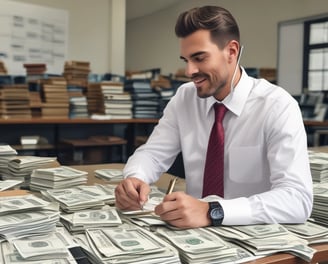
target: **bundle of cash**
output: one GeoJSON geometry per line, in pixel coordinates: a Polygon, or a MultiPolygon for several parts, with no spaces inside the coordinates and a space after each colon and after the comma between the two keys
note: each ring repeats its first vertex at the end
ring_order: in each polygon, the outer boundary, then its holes
{"type": "Polygon", "coordinates": [[[112,208],[107,205],[106,204],[103,208],[95,210],[85,210],[72,213],[68,214],[63,213],[60,215],[61,221],[70,233],[76,233],[85,232],[85,229],[94,228],[117,226],[123,223],[115,208],[112,208]]]}
{"type": "Polygon", "coordinates": [[[324,226],[328,227],[328,183],[315,183],[313,187],[314,200],[313,201],[313,208],[312,212],[311,217],[315,219],[316,222],[324,226]]]}
{"type": "Polygon", "coordinates": [[[30,189],[37,191],[49,189],[54,189],[67,188],[82,185],[87,182],[87,172],[78,170],[65,166],[59,166],[61,167],[47,168],[41,168],[33,170],[32,175],[31,173],[30,189]]]}
{"type": "Polygon", "coordinates": [[[14,239],[9,242],[6,241],[1,243],[1,248],[4,264],[22,263],[45,264],[66,264],[70,263],[72,264],[77,263],[74,258],[70,253],[69,249],[76,246],[71,237],[63,228],[57,228],[57,229],[47,234],[41,235],[32,235],[17,239],[14,239]]]}
{"type": "MultiPolygon", "coordinates": [[[[303,259],[309,263],[313,257],[313,256],[316,251],[312,248],[308,246],[308,242],[306,240],[299,237],[290,232],[283,226],[279,224],[264,224],[262,225],[234,226],[224,228],[223,236],[231,242],[237,244],[246,249],[254,255],[257,256],[265,256],[280,252],[287,252],[303,259]],[[238,238],[236,231],[240,232],[242,234],[241,239],[238,238]],[[229,230],[231,230],[232,235],[229,239],[229,230]]],[[[221,234],[220,228],[212,228],[209,229],[217,234],[221,234]]]]}
{"type": "Polygon", "coordinates": [[[158,264],[181,263],[177,252],[171,245],[160,239],[152,233],[130,224],[125,223],[118,227],[87,230],[86,234],[82,234],[74,235],[75,240],[84,250],[93,263],[97,263],[136,264],[140,264],[144,263],[151,264],[158,264]]]}
{"type": "Polygon", "coordinates": [[[309,151],[309,158],[311,173],[313,181],[314,182],[327,182],[328,180],[328,153],[312,151],[309,151]]]}
{"type": "Polygon", "coordinates": [[[291,232],[295,234],[297,236],[306,240],[307,240],[309,245],[314,244],[323,243],[327,243],[328,241],[328,228],[318,224],[310,220],[308,220],[308,221],[302,224],[284,224],[283,226],[291,232]]]}
{"type": "Polygon", "coordinates": [[[171,243],[179,252],[180,258],[183,263],[232,263],[237,263],[243,261],[249,261],[255,259],[254,256],[242,248],[236,245],[234,245],[225,241],[218,236],[203,228],[179,230],[166,227],[159,227],[155,229],[157,234],[171,243]]]}
{"type": "Polygon", "coordinates": [[[81,186],[63,189],[42,190],[41,193],[45,199],[52,201],[56,201],[60,204],[60,208],[64,211],[68,213],[72,213],[78,211],[88,209],[99,209],[103,207],[106,203],[110,203],[114,201],[115,197],[114,191],[116,186],[106,185],[94,185],[92,186],[81,186]]]}
{"type": "Polygon", "coordinates": [[[119,181],[123,179],[123,171],[118,169],[97,169],[99,170],[95,170],[95,175],[96,177],[104,179],[110,181],[119,181]]]}

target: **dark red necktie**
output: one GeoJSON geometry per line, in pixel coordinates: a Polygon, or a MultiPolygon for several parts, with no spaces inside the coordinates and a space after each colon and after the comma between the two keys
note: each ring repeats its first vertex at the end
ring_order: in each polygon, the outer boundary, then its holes
{"type": "Polygon", "coordinates": [[[215,113],[215,121],[212,128],[208,144],[208,145],[204,174],[203,187],[203,192],[202,197],[210,195],[218,195],[224,198],[224,129],[222,123],[222,121],[227,110],[227,108],[222,104],[215,103],[214,107],[215,113]]]}

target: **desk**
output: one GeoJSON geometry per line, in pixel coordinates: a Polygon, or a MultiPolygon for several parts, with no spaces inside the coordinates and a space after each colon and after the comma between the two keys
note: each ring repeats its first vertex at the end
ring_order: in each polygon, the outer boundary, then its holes
{"type": "MultiPolygon", "coordinates": [[[[97,169],[111,168],[112,169],[122,169],[124,166],[124,164],[116,163],[110,164],[103,164],[85,165],[81,165],[71,166],[71,167],[88,172],[88,180],[87,184],[91,185],[97,183],[103,184],[110,182],[95,177],[94,171],[97,169]]],[[[274,255],[255,260],[247,263],[252,264],[305,264],[306,262],[292,255],[288,254],[276,254],[274,255]]],[[[311,246],[317,250],[315,254],[311,263],[324,263],[328,264],[328,244],[320,244],[311,246]]],[[[165,172],[155,184],[159,189],[164,190],[167,188],[171,175],[165,172]]],[[[185,186],[183,179],[179,179],[175,187],[175,191],[185,191],[185,186]]]]}
{"type": "MultiPolygon", "coordinates": [[[[96,177],[94,171],[97,169],[123,169],[124,165],[125,164],[119,163],[112,163],[108,164],[101,164],[83,165],[79,165],[69,166],[71,167],[79,170],[88,172],[88,178],[87,185],[92,185],[98,183],[98,184],[111,183],[116,184],[119,182],[111,181],[107,181],[103,179],[96,177]]],[[[165,192],[169,184],[170,179],[174,176],[173,175],[165,172],[155,184],[159,189],[165,192]]],[[[176,184],[174,190],[177,191],[185,191],[185,184],[184,179],[179,179],[176,184]]]]}
{"type": "Polygon", "coordinates": [[[309,150],[319,152],[323,152],[328,153],[328,146],[319,146],[317,147],[310,147],[309,150]]]}

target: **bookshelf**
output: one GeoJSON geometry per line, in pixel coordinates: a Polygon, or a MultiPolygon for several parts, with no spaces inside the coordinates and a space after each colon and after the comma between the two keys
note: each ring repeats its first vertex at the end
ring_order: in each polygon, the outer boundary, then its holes
{"type": "MultiPolygon", "coordinates": [[[[0,124],[1,128],[0,133],[1,143],[5,143],[12,146],[20,153],[26,153],[30,154],[34,151],[36,155],[43,153],[43,155],[54,155],[59,156],[60,152],[69,149],[69,144],[63,147],[62,141],[77,140],[83,140],[87,141],[91,136],[109,136],[120,137],[123,141],[115,145],[125,145],[124,155],[118,161],[125,162],[128,156],[132,154],[135,149],[135,139],[137,135],[147,136],[151,133],[154,126],[158,123],[158,119],[122,119],[100,120],[96,120],[88,118],[82,119],[56,118],[40,118],[20,119],[16,119],[0,119],[0,124]],[[19,138],[24,135],[33,135],[37,134],[48,139],[49,143],[44,145],[40,144],[32,146],[25,147],[19,144],[19,138]]],[[[77,146],[81,149],[99,148],[102,144],[96,141],[93,145],[91,141],[87,144],[77,146]]],[[[107,146],[112,145],[108,143],[107,146]]]]}

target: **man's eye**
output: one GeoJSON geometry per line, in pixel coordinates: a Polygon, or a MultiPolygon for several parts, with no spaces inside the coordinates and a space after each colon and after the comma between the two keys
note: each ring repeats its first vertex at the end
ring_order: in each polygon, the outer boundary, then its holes
{"type": "Polygon", "coordinates": [[[201,62],[206,58],[202,57],[196,57],[193,59],[197,62],[201,62]]]}

